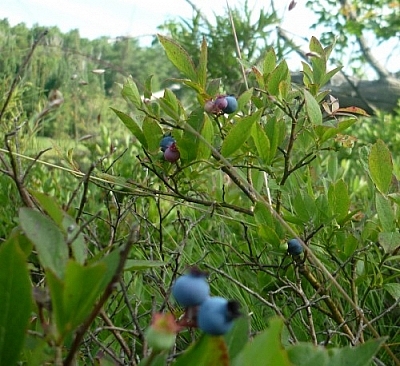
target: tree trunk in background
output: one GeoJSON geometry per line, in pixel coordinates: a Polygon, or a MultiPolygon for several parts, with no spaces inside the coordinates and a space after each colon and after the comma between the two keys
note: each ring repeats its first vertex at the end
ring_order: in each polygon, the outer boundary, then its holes
{"type": "MultiPolygon", "coordinates": [[[[338,99],[340,107],[344,107],[355,106],[364,109],[368,114],[373,114],[376,109],[388,112],[393,113],[400,98],[400,81],[395,78],[390,78],[379,80],[368,81],[364,80],[359,80],[352,78],[347,78],[339,74],[333,77],[330,82],[322,88],[331,90],[331,95],[338,99]]],[[[292,73],[292,81],[298,84],[302,84],[303,76],[300,72],[292,73]]]]}

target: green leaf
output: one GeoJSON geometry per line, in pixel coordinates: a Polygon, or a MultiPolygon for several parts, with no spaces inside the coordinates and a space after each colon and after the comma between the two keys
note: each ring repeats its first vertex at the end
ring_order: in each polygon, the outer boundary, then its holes
{"type": "Polygon", "coordinates": [[[122,91],[121,93],[125,100],[132,103],[135,107],[139,109],[143,107],[143,102],[138,89],[135,83],[132,78],[133,77],[128,77],[123,86],[122,91]]]}
{"type": "Polygon", "coordinates": [[[302,61],[303,71],[303,82],[306,87],[308,87],[312,84],[314,83],[313,78],[313,74],[310,65],[302,61]]]}
{"type": "Polygon", "coordinates": [[[274,219],[270,210],[264,203],[260,202],[256,202],[256,204],[254,210],[254,215],[256,223],[260,225],[274,226],[274,219]]]}
{"type": "Polygon", "coordinates": [[[328,353],[331,355],[329,365],[332,366],[344,366],[342,365],[361,366],[370,365],[374,357],[385,340],[385,338],[379,338],[370,340],[356,347],[351,347],[337,348],[329,350],[328,353]]]}
{"type": "Polygon", "coordinates": [[[29,191],[36,199],[39,203],[40,205],[45,211],[54,221],[59,227],[62,227],[62,222],[64,214],[62,209],[59,206],[54,198],[55,197],[51,197],[44,193],[38,191],[30,190],[29,191]]]}
{"type": "Polygon", "coordinates": [[[254,90],[255,89],[251,88],[247,90],[240,95],[237,100],[238,102],[238,111],[244,110],[245,107],[250,100],[253,94],[254,90]]]}
{"type": "Polygon", "coordinates": [[[269,323],[269,327],[257,336],[250,342],[249,342],[236,358],[232,361],[232,366],[241,366],[245,365],[258,366],[291,366],[286,350],[282,347],[281,340],[281,336],[283,328],[283,321],[278,318],[272,318],[269,323]]]}
{"type": "Polygon", "coordinates": [[[174,364],[174,366],[186,366],[190,365],[197,366],[229,366],[229,357],[227,347],[224,338],[221,336],[211,336],[204,333],[198,340],[198,341],[191,346],[178,358],[174,364]]]}
{"type": "Polygon", "coordinates": [[[294,198],[292,203],[298,218],[304,222],[311,222],[315,217],[317,213],[317,208],[314,199],[305,191],[299,191],[294,198]]]}
{"type": "Polygon", "coordinates": [[[143,133],[147,142],[147,147],[150,152],[155,153],[160,151],[160,142],[163,136],[163,132],[162,129],[158,123],[154,119],[147,117],[146,117],[143,122],[143,127],[142,125],[143,133]]]}
{"type": "Polygon", "coordinates": [[[152,84],[153,76],[155,75],[151,75],[147,77],[144,83],[144,98],[149,99],[152,97],[152,84]]]}
{"type": "Polygon", "coordinates": [[[53,309],[59,335],[63,339],[78,327],[89,315],[97,299],[105,288],[99,279],[106,273],[106,266],[103,262],[87,266],[83,266],[72,260],[66,265],[65,278],[62,282],[49,271],[48,282],[53,305],[53,309]]]}
{"type": "Polygon", "coordinates": [[[295,366],[341,366],[345,365],[358,366],[363,366],[370,365],[373,357],[378,351],[385,339],[381,338],[379,339],[373,339],[355,347],[332,348],[328,349],[319,346],[315,346],[309,343],[301,343],[288,347],[288,352],[290,360],[295,366]]]}
{"type": "Polygon", "coordinates": [[[244,117],[236,122],[236,123],[231,129],[223,142],[221,149],[221,152],[223,156],[227,157],[231,155],[239,149],[246,141],[250,136],[253,124],[260,119],[263,110],[259,109],[254,114],[244,117]]]}
{"type": "Polygon", "coordinates": [[[166,114],[167,114],[176,121],[179,122],[181,118],[184,114],[184,109],[174,93],[169,89],[165,89],[163,97],[159,99],[159,102],[161,107],[166,114]]]}
{"type": "Polygon", "coordinates": [[[207,47],[207,43],[205,37],[203,37],[202,43],[201,45],[199,63],[197,69],[197,80],[200,85],[205,89],[207,80],[207,53],[208,55],[207,47]]]}
{"type": "Polygon", "coordinates": [[[290,75],[289,70],[287,64],[285,60],[284,60],[280,62],[280,63],[271,73],[268,78],[267,89],[270,94],[274,96],[278,97],[280,93],[279,86],[282,81],[287,81],[285,82],[290,83],[290,75]]]}
{"type": "Polygon", "coordinates": [[[213,97],[217,94],[220,89],[221,85],[221,78],[216,78],[218,79],[213,79],[209,81],[207,88],[207,94],[213,97]]]}
{"type": "MultiPolygon", "coordinates": [[[[189,162],[194,161],[197,157],[200,140],[199,136],[198,136],[191,131],[191,129],[187,128],[184,133],[182,139],[178,141],[179,148],[181,149],[181,159],[185,160],[185,162],[189,162]]],[[[203,108],[197,108],[191,113],[186,123],[197,132],[201,135],[206,119],[205,114],[203,108]]]]}
{"type": "Polygon", "coordinates": [[[51,269],[55,273],[62,279],[68,258],[68,248],[61,230],[50,218],[33,209],[27,208],[20,208],[19,215],[20,224],[25,234],[34,244],[38,254],[41,265],[45,268],[51,269]]]}
{"type": "Polygon", "coordinates": [[[310,122],[314,125],[321,125],[322,123],[322,115],[321,110],[319,105],[313,96],[308,91],[304,89],[305,104],[307,115],[309,118],[310,122]]]}
{"type": "Polygon", "coordinates": [[[17,242],[11,239],[1,244],[0,249],[0,348],[0,365],[16,365],[25,340],[25,335],[31,313],[32,293],[30,278],[25,255],[19,247],[17,242]]]}
{"type": "Polygon", "coordinates": [[[225,340],[227,345],[230,358],[231,359],[235,358],[245,346],[248,340],[248,336],[250,328],[250,318],[246,316],[242,316],[234,321],[232,329],[225,335],[225,340]]]}
{"type": "Polygon", "coordinates": [[[348,214],[350,206],[350,198],[348,193],[348,189],[346,183],[341,179],[334,184],[331,184],[328,191],[328,196],[329,204],[331,211],[335,216],[340,225],[342,221],[348,214]]]}
{"type": "Polygon", "coordinates": [[[393,165],[391,153],[386,145],[383,141],[379,139],[372,147],[369,156],[368,164],[370,177],[376,186],[379,191],[385,195],[388,191],[391,183],[392,177],[393,165]]]}
{"type": "Polygon", "coordinates": [[[166,53],[168,58],[177,69],[182,72],[185,76],[194,81],[197,80],[197,77],[194,63],[188,52],[179,44],[175,41],[167,37],[158,34],[157,36],[166,53]]]}
{"type": "Polygon", "coordinates": [[[400,245],[400,233],[398,232],[382,232],[378,234],[378,239],[380,244],[383,248],[386,254],[387,253],[391,253],[397,249],[400,245]]]}
{"type": "Polygon", "coordinates": [[[128,115],[123,112],[120,111],[113,108],[111,108],[125,125],[144,147],[147,148],[147,142],[143,133],[138,124],[128,115]]]}
{"type": "MultiPolygon", "coordinates": [[[[213,144],[214,131],[214,127],[212,122],[208,114],[204,114],[203,126],[202,127],[200,132],[203,138],[212,146],[213,144]]],[[[204,142],[200,140],[199,143],[197,154],[197,159],[200,160],[207,160],[210,158],[211,154],[211,150],[209,146],[204,142]]]]}
{"type": "Polygon", "coordinates": [[[321,44],[316,37],[312,36],[309,47],[312,54],[311,59],[313,74],[313,82],[320,87],[324,83],[324,79],[326,79],[326,56],[325,51],[321,44]]]}
{"type": "Polygon", "coordinates": [[[267,52],[264,58],[263,65],[263,70],[264,80],[267,81],[267,76],[275,69],[276,65],[276,56],[275,52],[273,48],[270,48],[267,52]]]}
{"type": "Polygon", "coordinates": [[[389,232],[396,231],[396,220],[395,215],[389,200],[380,193],[376,192],[375,198],[378,217],[382,227],[382,231],[389,232]]]}
{"type": "Polygon", "coordinates": [[[275,118],[271,118],[267,123],[265,127],[265,131],[269,139],[270,143],[270,154],[269,154],[271,161],[274,159],[280,145],[284,139],[287,131],[285,123],[282,118],[278,120],[275,118]]]}
{"type": "Polygon", "coordinates": [[[343,66],[339,66],[331,70],[327,73],[326,73],[324,77],[321,78],[321,82],[320,86],[322,86],[326,84],[331,78],[343,68],[343,66]]]}
{"type": "Polygon", "coordinates": [[[400,283],[386,283],[388,284],[384,284],[383,288],[393,297],[395,301],[399,301],[398,300],[400,297],[400,283]]]}
{"type": "Polygon", "coordinates": [[[330,366],[329,360],[329,356],[325,348],[321,347],[317,347],[309,343],[300,343],[293,346],[288,347],[288,352],[289,358],[293,365],[300,366],[330,366]]]}
{"type": "Polygon", "coordinates": [[[252,137],[257,150],[258,156],[261,160],[264,163],[268,165],[271,161],[269,153],[270,153],[270,142],[268,137],[262,127],[259,123],[255,123],[252,128],[252,133],[251,135],[252,137]]]}
{"type": "Polygon", "coordinates": [[[72,217],[64,213],[63,217],[64,216],[62,225],[67,237],[67,241],[71,247],[73,256],[78,263],[83,264],[86,262],[88,252],[87,251],[87,247],[84,236],[82,232],[80,232],[80,228],[72,217]],[[72,242],[70,241],[75,238],[72,242]]]}

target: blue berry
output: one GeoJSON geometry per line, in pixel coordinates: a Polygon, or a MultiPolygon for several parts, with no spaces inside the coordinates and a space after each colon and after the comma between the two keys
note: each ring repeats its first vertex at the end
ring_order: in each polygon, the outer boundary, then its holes
{"type": "Polygon", "coordinates": [[[206,333],[212,335],[222,335],[229,331],[233,324],[233,320],[241,315],[239,311],[239,303],[233,300],[229,301],[221,297],[210,297],[200,304],[197,316],[197,324],[200,329],[206,333]]]}
{"type": "Polygon", "coordinates": [[[288,253],[291,255],[295,256],[300,255],[303,251],[303,247],[300,242],[296,239],[292,239],[288,241],[288,253]]]}
{"type": "Polygon", "coordinates": [[[223,112],[229,114],[235,112],[238,106],[238,104],[236,98],[233,96],[228,96],[225,98],[227,102],[227,106],[224,108],[222,108],[223,112]]]}
{"type": "Polygon", "coordinates": [[[174,138],[172,136],[168,135],[167,135],[163,137],[160,143],[160,147],[163,152],[165,152],[168,147],[172,145],[172,144],[176,142],[174,138]]]}
{"type": "Polygon", "coordinates": [[[208,283],[206,280],[206,274],[202,272],[196,268],[192,268],[189,273],[181,276],[177,278],[172,287],[172,294],[176,301],[183,307],[187,307],[200,305],[203,302],[209,297],[210,288],[208,283]]]}

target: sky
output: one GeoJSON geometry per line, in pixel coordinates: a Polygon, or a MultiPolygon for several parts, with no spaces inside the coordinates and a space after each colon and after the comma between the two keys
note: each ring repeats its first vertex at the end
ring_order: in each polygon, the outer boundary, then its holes
{"type": "MultiPolygon", "coordinates": [[[[35,24],[42,26],[57,26],[63,33],[73,29],[78,29],[81,37],[93,39],[103,36],[113,38],[121,36],[139,37],[140,43],[145,46],[150,45],[154,35],[158,32],[157,27],[169,19],[176,19],[180,17],[190,19],[192,15],[192,8],[189,3],[195,4],[209,19],[213,19],[214,15],[224,15],[227,1],[223,0],[67,0],[3,0],[0,9],[0,19],[7,18],[12,26],[22,22],[29,27],[35,24]]],[[[304,47],[304,52],[308,51],[307,44],[304,40],[314,35],[318,36],[318,32],[310,29],[316,18],[312,12],[305,7],[306,0],[296,0],[296,5],[292,11],[287,10],[291,0],[276,0],[275,4],[280,16],[283,20],[280,26],[294,36],[295,41],[304,47]]],[[[247,0],[248,5],[256,17],[260,8],[266,8],[271,5],[269,0],[247,0]]],[[[377,50],[376,55],[382,63],[386,62],[390,50],[385,51],[377,50]]],[[[243,7],[245,0],[228,0],[230,8],[243,7]]],[[[297,69],[301,67],[299,57],[288,61],[290,67],[297,69]]],[[[390,67],[394,67],[393,71],[398,70],[398,64],[392,54],[390,67]]]]}
{"type": "MultiPolygon", "coordinates": [[[[36,23],[42,26],[57,26],[61,31],[66,32],[72,29],[78,29],[82,37],[92,39],[102,36],[109,36],[113,38],[119,36],[129,36],[145,38],[149,35],[157,33],[157,27],[169,18],[173,19],[179,17],[190,19],[193,10],[186,0],[70,0],[66,1],[44,0],[2,0],[2,5],[0,9],[0,19],[7,18],[12,26],[13,25],[23,22],[29,27],[36,23]]],[[[311,24],[311,13],[305,10],[304,1],[298,0],[295,9],[290,12],[286,11],[291,0],[280,0],[276,1],[281,10],[281,14],[285,14],[283,23],[293,30],[301,28],[307,30],[311,24]],[[307,12],[310,22],[303,17],[301,23],[294,20],[299,18],[299,14],[304,14],[307,12]]],[[[226,12],[226,0],[190,0],[207,16],[213,18],[213,14],[222,15],[226,12]]],[[[249,7],[255,10],[269,6],[269,0],[248,0],[249,7]]],[[[244,0],[228,0],[229,7],[243,6],[244,0]]]]}

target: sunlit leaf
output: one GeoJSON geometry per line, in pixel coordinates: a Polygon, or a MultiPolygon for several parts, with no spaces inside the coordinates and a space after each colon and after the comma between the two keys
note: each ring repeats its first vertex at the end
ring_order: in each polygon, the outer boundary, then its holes
{"type": "Polygon", "coordinates": [[[271,48],[266,52],[263,63],[263,67],[264,81],[268,80],[267,79],[268,74],[269,74],[275,69],[276,65],[276,56],[275,52],[273,48],[271,48]]]}
{"type": "Polygon", "coordinates": [[[135,83],[130,76],[129,78],[127,78],[123,86],[121,94],[126,100],[130,102],[137,108],[141,108],[143,103],[143,102],[138,89],[135,83]]]}
{"type": "Polygon", "coordinates": [[[393,165],[391,153],[386,145],[383,141],[379,139],[372,147],[370,152],[369,157],[368,163],[370,176],[372,180],[376,186],[378,190],[384,194],[388,192],[391,183],[392,177],[393,165]]]}
{"type": "Polygon", "coordinates": [[[147,149],[147,142],[145,137],[142,131],[137,123],[128,115],[123,112],[120,111],[113,108],[111,108],[130,131],[138,140],[141,144],[143,146],[147,149]]]}
{"type": "Polygon", "coordinates": [[[171,61],[173,65],[187,77],[191,80],[195,81],[197,78],[195,67],[192,59],[189,54],[179,43],[172,39],[158,34],[157,36],[165,51],[169,60],[171,61]]]}
{"type": "Polygon", "coordinates": [[[268,92],[272,95],[278,97],[280,92],[279,87],[279,86],[282,81],[287,81],[285,82],[290,83],[290,75],[288,67],[286,62],[285,61],[281,61],[277,67],[270,73],[268,77],[267,88],[268,92]]]}
{"type": "Polygon", "coordinates": [[[308,91],[304,89],[304,93],[305,101],[306,111],[311,123],[314,125],[318,125],[322,124],[322,115],[321,110],[319,105],[313,96],[308,91]]]}

